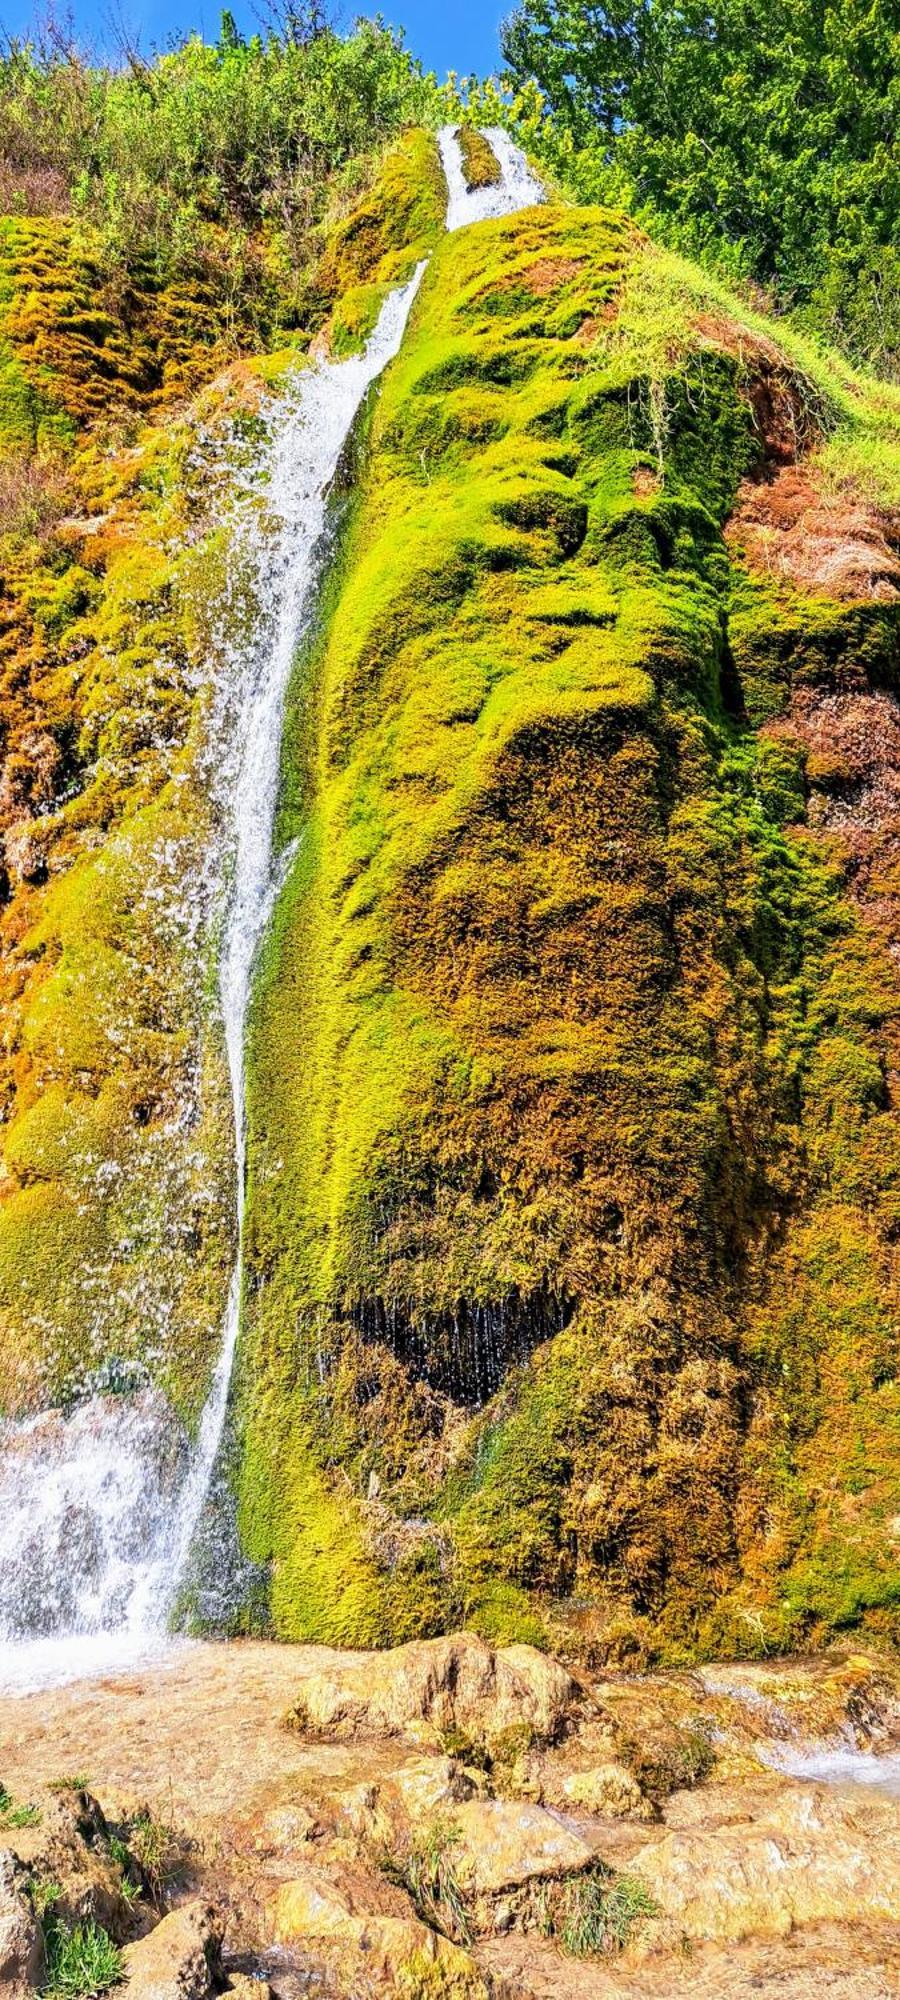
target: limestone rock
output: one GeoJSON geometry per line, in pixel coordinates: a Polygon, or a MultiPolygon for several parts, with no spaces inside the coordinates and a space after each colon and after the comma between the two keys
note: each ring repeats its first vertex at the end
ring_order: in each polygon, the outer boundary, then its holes
{"type": "Polygon", "coordinates": [[[554,1813],[527,1801],[496,1800],[472,1800],[454,1809],[453,1821],[459,1835],[459,1873],[476,1896],[489,1895],[521,1885],[532,1879],[554,1878],[584,1870],[596,1859],[596,1851],[578,1831],[554,1813]]]}
{"type": "Polygon", "coordinates": [[[423,1826],[438,1817],[454,1817],[458,1803],[473,1795],[474,1786],[471,1777],[453,1758],[437,1756],[423,1756],[406,1761],[384,1779],[358,1781],[329,1789],[328,1798],[338,1810],[340,1823],[365,1840],[392,1847],[409,1835],[411,1829],[423,1826]]]}
{"type": "Polygon", "coordinates": [[[125,1990],[129,2000],[207,2000],[222,1987],[221,1960],[222,1927],[213,1910],[198,1900],[179,1909],[158,1923],[156,1928],[125,1951],[125,1990]]]}
{"type": "Polygon", "coordinates": [[[58,1890],[54,1908],[61,1919],[72,1926],[95,1920],[120,1944],[131,1934],[131,1911],[122,1892],[120,1874],[106,1846],[108,1827],[100,1806],[88,1792],[65,1791],[44,1807],[39,1821],[17,1833],[12,1844],[17,1855],[30,1870],[53,1880],[58,1890]]]}
{"type": "Polygon", "coordinates": [[[487,2000],[488,1990],[470,1954],[418,1921],[406,1896],[385,1881],[337,1862],[328,1866],[309,1864],[279,1890],[274,1906],[274,1931],[278,1943],[321,1944],[329,1961],[349,1983],[353,1993],[403,1996],[403,2000],[487,2000]]]}
{"type": "Polygon", "coordinates": [[[706,1822],[673,1829],[640,1849],[633,1858],[634,1871],[652,1892],[666,1918],[685,1936],[696,1939],[740,1939],[757,1932],[787,1935],[794,1925],[828,1920],[838,1912],[845,1923],[894,1919],[900,1906],[900,1821],[894,1800],[857,1800],[826,1789],[798,1786],[767,1793],[751,1819],[709,1809],[706,1822]]]}
{"type": "Polygon", "coordinates": [[[25,1890],[22,1871],[14,1855],[0,1850],[0,1991],[6,2000],[22,2000],[39,1986],[44,1967],[44,1954],[42,1934],[25,1890]]]}
{"type": "Polygon", "coordinates": [[[563,1790],[567,1799],[589,1813],[604,1817],[643,1820],[652,1820],[655,1816],[653,1804],[645,1795],[637,1781],[623,1764],[608,1762],[583,1770],[573,1772],[563,1780],[563,1790]]]}
{"type": "Polygon", "coordinates": [[[474,1634],[462,1633],[412,1644],[328,1667],[304,1680],[301,1697],[286,1718],[287,1726],[315,1734],[346,1739],[370,1735],[398,1736],[427,1745],[454,1733],[480,1744],[491,1744],[513,1732],[529,1732],[535,1739],[554,1740],[577,1705],[578,1690],[570,1674],[555,1660],[524,1644],[496,1650],[474,1634]]]}

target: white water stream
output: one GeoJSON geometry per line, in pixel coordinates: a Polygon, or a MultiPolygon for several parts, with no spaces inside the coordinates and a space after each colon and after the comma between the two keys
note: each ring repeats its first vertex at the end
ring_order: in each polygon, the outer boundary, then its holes
{"type": "Polygon", "coordinates": [[[388,297],[364,354],[339,362],[321,362],[297,375],[291,388],[272,409],[268,464],[262,468],[267,525],[250,550],[260,611],[250,645],[233,665],[239,705],[227,807],[233,831],[233,877],[220,964],[220,993],[234,1110],[238,1245],[215,1372],[192,1451],[159,1394],[90,1398],[65,1419],[53,1411],[24,1425],[0,1425],[0,1689],[29,1689],[92,1671],[129,1666],[165,1645],[167,1621],[206,1497],[223,1430],[240,1317],[245,1175],[244,1041],[254,962],[280,879],[273,848],[285,696],[299,641],[315,605],[324,543],[329,488],[354,418],[370,385],[397,351],[422,271],[421,265],[408,285],[388,297]]]}
{"type": "Polygon", "coordinates": [[[479,189],[469,190],[466,183],[461,150],[455,126],[441,128],[438,137],[442,163],[448,189],[447,230],[451,232],[470,224],[498,218],[545,201],[544,190],[529,169],[524,155],[501,127],[486,128],[484,133],[500,165],[500,178],[496,183],[479,189]]]}
{"type": "MultiPolygon", "coordinates": [[[[92,1674],[126,1670],[169,1647],[168,1621],[207,1495],[223,1433],[240,1318],[245,1177],[244,1043],[254,964],[279,886],[279,864],[273,853],[284,703],[298,644],[314,610],[326,544],[328,493],[344,443],[367,390],[398,349],[424,265],[408,285],[388,297],[364,354],[341,362],[322,362],[298,373],[286,394],[269,408],[269,437],[258,479],[267,514],[264,533],[252,508],[249,555],[259,610],[250,639],[226,660],[223,714],[231,709],[230,738],[221,745],[220,789],[231,834],[232,881],[220,963],[220,992],[234,1109],[238,1245],[217,1363],[193,1447],[158,1391],[90,1397],[69,1414],[48,1411],[26,1423],[0,1423],[0,1691],[24,1692],[92,1674]]],[[[544,198],[521,153],[499,128],[486,133],[501,165],[500,181],[488,190],[467,191],[455,128],[445,128],[438,139],[448,183],[448,230],[509,213],[544,198]]]]}

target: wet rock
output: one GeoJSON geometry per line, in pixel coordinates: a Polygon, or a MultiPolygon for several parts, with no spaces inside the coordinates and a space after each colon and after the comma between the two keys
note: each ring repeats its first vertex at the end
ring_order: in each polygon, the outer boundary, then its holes
{"type": "Polygon", "coordinates": [[[531,1802],[496,1800],[472,1800],[456,1808],[452,1821],[458,1833],[459,1874],[475,1896],[490,1895],[519,1886],[531,1880],[554,1878],[582,1871],[596,1859],[596,1848],[574,1827],[555,1814],[531,1802]]]}
{"type": "Polygon", "coordinates": [[[94,1920],[121,1944],[131,1933],[131,1910],[122,1892],[120,1871],[110,1856],[107,1844],[109,1829],[99,1804],[88,1792],[64,1792],[45,1807],[37,1824],[21,1830],[12,1843],[20,1860],[33,1872],[51,1880],[58,1886],[53,1908],[60,1919],[71,1926],[94,1920]]]}
{"type": "Polygon", "coordinates": [[[847,1923],[895,1919],[900,1906],[900,1822],[894,1802],[870,1797],[854,1801],[836,1792],[798,1785],[762,1791],[750,1816],[746,1803],[706,1795],[703,1814],[694,1800],[686,1821],[635,1852],[633,1870],[651,1891],[666,1919],[685,1937],[697,1939],[741,1939],[755,1933],[789,1934],[795,1925],[813,1923],[839,1915],[847,1923]]]}
{"type": "Polygon", "coordinates": [[[26,1891],[24,1874],[14,1854],[0,1850],[0,1991],[6,2000],[21,2000],[33,1993],[40,1983],[44,1968],[44,1953],[42,1933],[26,1891]]]}
{"type": "Polygon", "coordinates": [[[653,1820],[656,1810],[632,1774],[623,1764],[608,1762],[583,1770],[573,1772],[563,1780],[562,1788],[567,1800],[589,1813],[604,1817],[641,1820],[653,1820]]]}
{"type": "Polygon", "coordinates": [[[401,1737],[427,1747],[452,1736],[489,1747],[514,1734],[550,1742],[561,1733],[578,1706],[578,1688],[561,1663],[525,1645],[495,1650],[475,1635],[464,1633],[433,1640],[411,1643],[391,1651],[328,1667],[304,1680],[302,1695],[286,1717],[287,1726],[312,1734],[347,1739],[372,1735],[401,1737]]]}
{"type": "Polygon", "coordinates": [[[363,1780],[329,1790],[328,1797],[337,1813],[339,1825],[366,1840],[391,1846],[415,1829],[443,1816],[453,1817],[459,1803],[471,1797],[475,1788],[472,1777],[452,1758],[425,1755],[402,1764],[385,1779],[363,1780]]]}
{"type": "Polygon", "coordinates": [[[280,1944],[317,1943],[351,1994],[403,1995],[405,2000],[487,2000],[488,1989],[471,1955],[419,1921],[404,1893],[380,1878],[336,1861],[307,1865],[278,1891],[273,1914],[276,1939],[280,1944]]]}
{"type": "Polygon", "coordinates": [[[222,1989],[223,1981],[221,1965],[222,1924],[212,1908],[197,1900],[163,1919],[146,1937],[128,1947],[125,1953],[125,1992],[130,2000],[207,2000],[222,1989]]]}

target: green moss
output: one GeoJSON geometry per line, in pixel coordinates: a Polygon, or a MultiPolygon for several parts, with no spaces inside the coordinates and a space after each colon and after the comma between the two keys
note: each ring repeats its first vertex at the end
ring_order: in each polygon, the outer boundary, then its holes
{"type": "Polygon", "coordinates": [[[501,177],[501,170],[495,153],[481,131],[472,126],[466,125],[459,128],[459,140],[466,183],[470,191],[497,184],[501,177]]]}
{"type": "MultiPolygon", "coordinates": [[[[893,991],[848,899],[840,859],[801,828],[807,783],[797,747],[753,730],[782,708],[799,671],[813,683],[865,641],[873,671],[890,644],[891,608],[789,603],[742,572],[720,532],[742,480],[758,461],[751,351],[700,326],[703,287],[602,211],[546,210],[447,238],[434,255],[402,352],[385,379],[370,429],[365,477],[318,632],[298,668],[288,725],[283,835],[303,834],[266,946],[251,1028],[247,1334],[242,1367],[245,1529],[259,1558],[273,1559],[276,1624],[289,1636],[395,1639],[465,1618],[493,1638],[541,1641],[587,1603],[601,1628],[635,1620],[658,1655],[688,1659],[744,1607],[792,1590],[829,1509],[772,1450],[778,1356],[803,1349],[782,1319],[772,1331],[772,1367],[744,1327],[819,1189],[842,1187],[849,1203],[892,1198],[884,1049],[893,991]],[[761,1482],[775,1477],[795,1528],[767,1582],[761,1482]]],[[[810,1421],[821,1448],[827,1406],[857,1451],[859,1410],[829,1386],[810,1421]]],[[[881,1464],[889,1453],[883,1378],[865,1432],[881,1464]]],[[[840,1343],[824,1317],[807,1322],[822,1367],[840,1343]]],[[[834,1281],[849,1303],[859,1279],[841,1252],[834,1281]]],[[[880,1310],[878,1283],[858,1304],[869,1338],[880,1310]]],[[[854,1615],[886,1598],[861,1582],[854,1615]]]]}

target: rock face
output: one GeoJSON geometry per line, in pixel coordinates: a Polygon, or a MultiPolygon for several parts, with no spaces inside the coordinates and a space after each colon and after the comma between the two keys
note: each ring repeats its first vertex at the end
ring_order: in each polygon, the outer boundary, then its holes
{"type": "Polygon", "coordinates": [[[44,1949],[41,1931],[25,1889],[25,1877],[14,1856],[7,1851],[0,1850],[0,1989],[6,2000],[23,2000],[38,1987],[44,1968],[44,1949]]]}
{"type": "Polygon", "coordinates": [[[578,1689],[562,1664],[528,1646],[519,1645],[495,1650],[474,1634],[462,1633],[431,1641],[412,1643],[386,1654],[371,1654],[363,1660],[330,1667],[304,1679],[302,1696],[286,1719],[290,1727],[341,1739],[367,1736],[399,1735],[412,1742],[435,1743],[450,1735],[468,1739],[475,1745],[491,1746],[519,1731],[525,1739],[550,1740],[559,1735],[577,1707],[578,1689]]]}
{"type": "Polygon", "coordinates": [[[556,1815],[536,1805],[525,1802],[495,1799],[470,1801],[456,1808],[453,1819],[460,1845],[460,1872],[477,1897],[517,1888],[530,1881],[551,1879],[586,1870],[596,1857],[596,1846],[556,1815]]]}
{"type": "MultiPolygon", "coordinates": [[[[626,215],[555,200],[447,235],[435,137],[421,128],[359,168],[356,203],[325,227],[315,272],[285,316],[321,355],[358,349],[387,290],[429,259],[403,344],[345,449],[332,495],[335,554],[287,697],[280,824],[285,872],[258,966],[247,1052],[248,1197],[235,1470],[244,1553],[237,1594],[264,1591],[279,1636],[370,1648],[428,1639],[457,1627],[613,1663],[774,1654],[860,1627],[879,1642],[896,1623],[897,1189],[900,1184],[898,917],[898,421],[894,402],[742,317],[701,274],[658,253],[626,215]]],[[[182,1420],[202,1405],[221,1334],[235,1239],[233,1118],[213,964],[227,892],[235,678],[271,640],[250,553],[228,520],[260,522],[240,501],[286,360],[249,352],[210,382],[217,337],[251,343],[258,315],[205,303],[190,337],[175,301],[112,287],[99,322],[79,234],[68,214],[0,217],[0,348],[17,393],[0,406],[0,442],[34,507],[0,510],[0,1404],[11,1417],[83,1391],[146,1383],[182,1420]]],[[[277,295],[277,261],[263,236],[248,261],[277,295]]],[[[465,150],[480,185],[493,173],[483,140],[465,150]]]]}
{"type": "Polygon", "coordinates": [[[681,1824],[635,1853],[633,1866],[655,1895],[667,1921],[687,1938],[736,1939],[770,1931],[786,1936],[797,1924],[814,1924],[839,1913],[845,1923],[894,1920],[900,1907],[900,1819],[894,1799],[853,1801],[817,1787],[766,1794],[746,1818],[738,1809],[717,1825],[715,1800],[692,1797],[681,1824]]]}
{"type": "Polygon", "coordinates": [[[209,2000],[224,1984],[221,1972],[222,1926],[212,1909],[198,1901],[177,1910],[157,1924],[149,1934],[128,1947],[124,1955],[125,1971],[125,1990],[132,2000],[209,2000]]]}
{"type": "MultiPolygon", "coordinates": [[[[251,1197],[242,1522],[254,1555],[273,1562],[273,1610],[281,1633],[354,1645],[396,1643],[465,1620],[491,1637],[602,1645],[611,1659],[779,1651],[852,1624],[891,1625],[896,1554],[894,1203],[898,1154],[896,945],[877,929],[894,895],[886,847],[870,914],[856,901],[852,828],[860,759],[829,766],[788,723],[799,688],[842,700],[892,687],[899,617],[889,515],[867,539],[849,502],[850,561],[762,566],[728,522],[820,446],[804,385],[784,348],[716,307],[699,276],[673,273],[622,217],[549,205],[455,234],[436,246],[401,353],[381,386],[340,571],[293,707],[290,830],[303,838],[264,954],[250,1046],[251,1197]],[[838,799],[823,831],[818,795],[838,799]]],[[[844,399],[826,365],[817,392],[835,413],[844,399]]]]}
{"type": "Polygon", "coordinates": [[[325,1946],[335,1966],[356,1994],[394,1995],[433,2000],[488,2000],[488,1989],[470,1955],[416,1919],[404,1894],[338,1863],[327,1867],[306,1866],[278,1892],[274,1913],[275,1936],[283,1943],[312,1941],[325,1946]]]}

